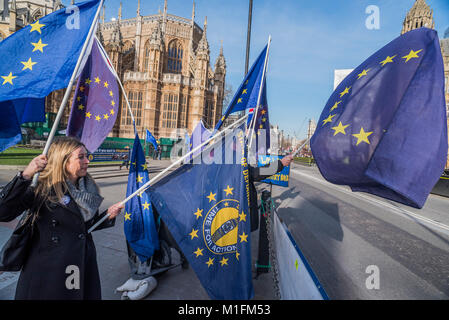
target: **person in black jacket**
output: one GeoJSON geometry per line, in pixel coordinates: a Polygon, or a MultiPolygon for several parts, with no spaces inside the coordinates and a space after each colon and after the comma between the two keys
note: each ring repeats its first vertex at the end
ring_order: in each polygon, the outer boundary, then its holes
{"type": "Polygon", "coordinates": [[[29,253],[21,271],[17,286],[15,299],[21,300],[30,299],[34,300],[49,299],[69,300],[76,299],[101,299],[101,288],[95,248],[92,237],[87,231],[91,226],[107,213],[111,216],[95,230],[111,227],[115,224],[115,218],[123,207],[119,202],[100,215],[99,208],[103,199],[94,180],[87,172],[88,163],[86,147],[76,138],[63,137],[55,140],[51,146],[47,157],[43,155],[34,158],[23,172],[19,173],[0,194],[0,222],[11,221],[27,209],[31,208],[37,214],[33,224],[34,229],[29,253]],[[36,172],[41,172],[36,188],[31,187],[31,180],[36,172]]]}
{"type": "Polygon", "coordinates": [[[250,196],[250,211],[251,227],[251,231],[254,231],[258,229],[259,221],[258,205],[257,196],[257,191],[254,182],[258,182],[263,180],[283,170],[283,168],[289,166],[293,159],[293,155],[288,155],[274,163],[271,163],[265,166],[261,167],[255,167],[249,166],[249,174],[250,196]]]}

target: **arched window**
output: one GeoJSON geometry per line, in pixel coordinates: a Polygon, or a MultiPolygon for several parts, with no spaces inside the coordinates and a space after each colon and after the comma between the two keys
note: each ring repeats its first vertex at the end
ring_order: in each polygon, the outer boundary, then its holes
{"type": "Polygon", "coordinates": [[[172,94],[165,94],[164,97],[163,119],[162,123],[162,127],[165,128],[175,128],[177,127],[178,105],[178,95],[172,94]]]}
{"type": "Polygon", "coordinates": [[[169,45],[168,52],[167,70],[171,73],[180,73],[182,69],[182,65],[183,51],[182,47],[179,41],[177,40],[173,40],[169,45]]]}

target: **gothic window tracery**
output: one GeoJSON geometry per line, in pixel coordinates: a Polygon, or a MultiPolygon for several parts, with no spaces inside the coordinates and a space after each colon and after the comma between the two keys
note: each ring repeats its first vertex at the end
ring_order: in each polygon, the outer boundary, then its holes
{"type": "Polygon", "coordinates": [[[177,40],[172,40],[174,41],[170,42],[168,50],[168,54],[167,69],[169,73],[180,73],[182,69],[183,49],[181,43],[177,40]]]}
{"type": "Polygon", "coordinates": [[[170,128],[172,129],[177,128],[178,108],[178,96],[174,94],[165,94],[164,97],[164,105],[163,112],[162,127],[165,128],[170,128]]]}

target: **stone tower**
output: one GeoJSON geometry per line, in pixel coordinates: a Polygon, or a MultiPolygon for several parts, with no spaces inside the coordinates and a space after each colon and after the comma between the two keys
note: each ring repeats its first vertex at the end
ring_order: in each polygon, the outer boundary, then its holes
{"type": "Polygon", "coordinates": [[[427,4],[425,0],[416,0],[413,6],[406,16],[404,20],[402,29],[401,34],[403,34],[411,30],[423,27],[434,29],[433,11],[427,4]]]}

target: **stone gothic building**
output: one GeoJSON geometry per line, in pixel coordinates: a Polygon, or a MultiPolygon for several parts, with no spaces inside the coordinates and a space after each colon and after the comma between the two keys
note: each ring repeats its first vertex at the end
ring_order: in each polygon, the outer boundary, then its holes
{"type": "MultiPolygon", "coordinates": [[[[105,23],[103,15],[98,35],[121,78],[129,100],[139,134],[143,137],[144,129],[149,129],[156,138],[165,137],[176,137],[177,129],[187,128],[190,134],[201,118],[207,126],[213,127],[222,115],[226,70],[226,64],[222,47],[212,70],[210,60],[210,51],[207,36],[207,16],[202,29],[195,22],[195,3],[193,2],[192,14],[190,19],[168,14],[167,9],[167,0],[165,0],[164,11],[154,15],[142,16],[140,10],[140,0],[137,0],[137,17],[129,19],[122,19],[122,8],[121,4],[117,20],[105,23]]],[[[129,138],[134,136],[132,121],[125,102],[122,97],[118,119],[111,136],[129,138]]]]}

